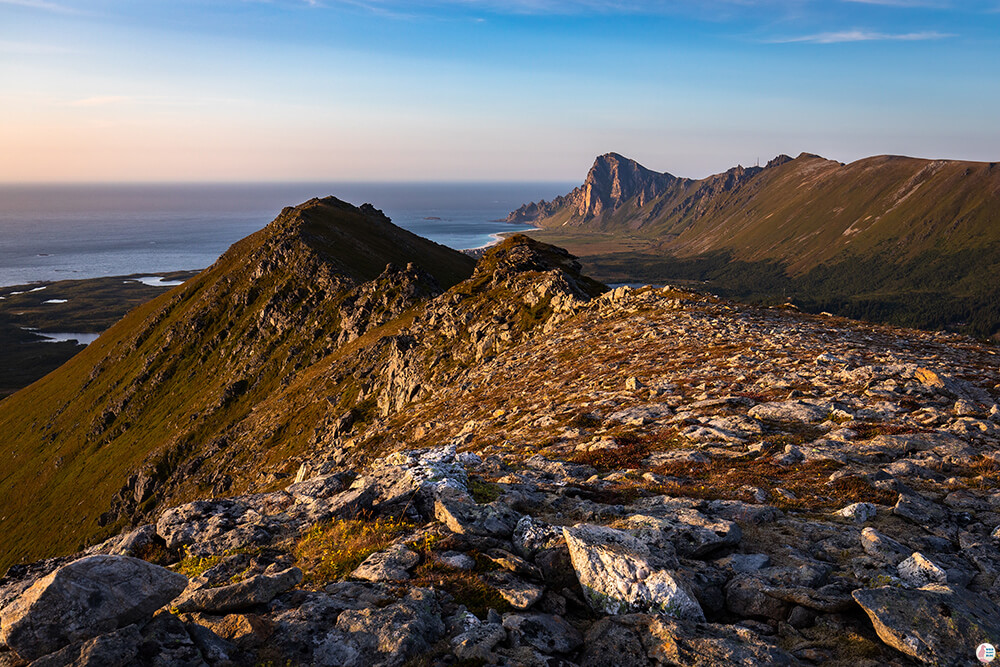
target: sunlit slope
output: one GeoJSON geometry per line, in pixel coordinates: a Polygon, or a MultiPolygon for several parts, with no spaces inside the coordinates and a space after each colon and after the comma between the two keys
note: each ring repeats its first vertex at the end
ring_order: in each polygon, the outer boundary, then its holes
{"type": "Polygon", "coordinates": [[[247,469],[242,476],[227,470],[233,460],[253,457],[255,448],[267,449],[269,439],[304,444],[312,433],[288,434],[264,431],[254,443],[234,437],[254,419],[254,407],[292,381],[296,373],[329,356],[367,330],[379,326],[472,274],[471,258],[400,229],[371,207],[357,208],[329,197],[284,210],[268,227],[235,244],[213,266],[181,286],[136,309],[66,365],[0,403],[0,570],[14,562],[68,551],[169,500],[201,492],[222,493],[251,484],[248,475],[271,476],[275,470],[247,469]]]}

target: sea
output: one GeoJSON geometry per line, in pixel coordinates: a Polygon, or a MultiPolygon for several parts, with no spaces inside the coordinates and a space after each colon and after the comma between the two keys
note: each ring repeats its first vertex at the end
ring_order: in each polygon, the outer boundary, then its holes
{"type": "Polygon", "coordinates": [[[0,185],[0,286],[24,285],[36,282],[204,269],[210,265],[234,242],[260,229],[277,216],[283,207],[299,204],[311,198],[332,195],[356,205],[371,203],[403,228],[458,250],[482,247],[495,241],[499,233],[526,230],[527,226],[502,222],[509,212],[528,202],[551,199],[572,190],[572,183],[380,183],[65,185],[0,185]]]}

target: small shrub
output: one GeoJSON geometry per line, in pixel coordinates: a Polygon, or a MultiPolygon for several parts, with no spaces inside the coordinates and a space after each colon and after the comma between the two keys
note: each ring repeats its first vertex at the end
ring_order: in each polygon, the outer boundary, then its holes
{"type": "Polygon", "coordinates": [[[500,487],[495,484],[488,482],[476,477],[470,477],[468,488],[474,500],[480,504],[485,504],[496,500],[500,494],[500,487]]]}

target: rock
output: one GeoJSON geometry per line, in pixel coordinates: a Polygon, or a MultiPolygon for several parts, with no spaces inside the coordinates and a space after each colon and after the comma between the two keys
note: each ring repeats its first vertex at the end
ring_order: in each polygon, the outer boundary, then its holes
{"type": "Polygon", "coordinates": [[[626,390],[630,391],[634,391],[641,388],[645,387],[645,385],[635,377],[633,376],[627,378],[625,382],[625,386],[626,390]]]}
{"type": "Polygon", "coordinates": [[[212,588],[201,588],[186,593],[173,605],[177,610],[183,612],[201,611],[210,613],[223,614],[245,609],[258,605],[266,604],[279,594],[302,582],[303,574],[299,568],[292,567],[275,574],[260,574],[230,585],[212,588]]]}
{"type": "Polygon", "coordinates": [[[788,653],[764,641],[752,631],[744,627],[683,621],[664,616],[652,616],[641,613],[602,619],[593,624],[585,636],[585,646],[580,659],[581,667],[603,667],[609,665],[669,665],[677,667],[709,667],[717,665],[764,665],[780,667],[798,664],[788,653]]]}
{"type": "Polygon", "coordinates": [[[756,419],[786,422],[795,422],[818,423],[826,420],[836,406],[826,402],[809,399],[803,400],[796,400],[778,402],[762,403],[755,406],[748,411],[748,416],[756,419]]]}
{"type": "Polygon", "coordinates": [[[136,625],[130,625],[123,628],[82,642],[78,642],[31,662],[31,667],[64,667],[69,664],[75,667],[125,667],[132,664],[138,653],[142,637],[136,625]]]}
{"type": "Polygon", "coordinates": [[[237,649],[236,645],[220,637],[210,629],[196,623],[188,623],[186,627],[188,633],[202,655],[211,664],[228,661],[237,649]]]}
{"type": "Polygon", "coordinates": [[[492,652],[495,646],[507,638],[507,632],[500,623],[484,623],[473,617],[474,621],[468,629],[454,637],[450,642],[455,656],[460,660],[490,662],[492,657],[492,652]]]}
{"type": "Polygon", "coordinates": [[[947,509],[915,493],[900,493],[896,504],[893,509],[893,513],[903,517],[926,529],[933,534],[951,539],[957,530],[952,523],[947,509]]]}
{"type": "Polygon", "coordinates": [[[738,575],[729,582],[724,589],[727,609],[731,612],[742,618],[762,617],[782,621],[786,620],[790,604],[768,594],[770,587],[765,581],[758,577],[749,575],[738,575]]]}
{"type": "Polygon", "coordinates": [[[290,494],[298,500],[308,500],[316,498],[326,498],[334,495],[344,490],[345,486],[341,475],[324,475],[311,478],[303,481],[299,481],[287,487],[286,492],[290,494]]]}
{"type": "Polygon", "coordinates": [[[37,582],[0,613],[0,640],[24,659],[34,659],[55,651],[70,643],[83,641],[144,620],[180,594],[189,582],[184,576],[132,557],[98,555],[80,559],[62,567],[37,582]]]}
{"type": "Polygon", "coordinates": [[[437,494],[434,506],[434,513],[436,518],[446,524],[451,531],[460,534],[467,534],[493,537],[510,538],[521,516],[502,501],[495,501],[485,505],[478,505],[468,493],[451,489],[444,489],[437,494]]]}
{"type": "Polygon", "coordinates": [[[455,569],[470,571],[475,568],[475,560],[471,557],[464,553],[460,552],[448,551],[450,552],[444,552],[438,555],[438,559],[444,564],[455,569]]]}
{"type": "Polygon", "coordinates": [[[728,568],[737,574],[752,574],[770,565],[770,557],[765,554],[732,554],[715,561],[716,564],[724,568],[728,568]]]}
{"type": "Polygon", "coordinates": [[[492,587],[514,608],[520,610],[528,609],[541,599],[544,593],[545,587],[530,583],[508,572],[498,571],[485,573],[483,579],[492,587]]]}
{"type": "Polygon", "coordinates": [[[852,596],[868,615],[883,642],[907,655],[931,665],[959,665],[970,664],[975,647],[1000,637],[1000,609],[995,604],[972,592],[941,585],[930,585],[919,589],[911,590],[888,587],[855,590],[852,596]]]}
{"type": "Polygon", "coordinates": [[[385,551],[373,553],[351,573],[352,577],[369,581],[402,581],[410,579],[408,571],[419,562],[421,556],[402,545],[396,545],[385,551]]]}
{"type": "MultiPolygon", "coordinates": [[[[635,626],[640,623],[628,623],[629,616],[601,618],[587,630],[584,641],[585,646],[580,661],[581,667],[606,667],[610,665],[648,665],[649,661],[638,630],[635,626]]],[[[649,618],[642,615],[635,615],[636,618],[649,618]]]]}
{"type": "Polygon", "coordinates": [[[402,601],[381,608],[352,610],[341,613],[336,622],[336,628],[349,636],[351,641],[358,647],[358,657],[352,662],[343,663],[345,667],[352,665],[362,666],[377,665],[397,666],[426,651],[444,634],[445,630],[433,592],[425,589],[412,589],[402,601]]]}
{"type": "Polygon", "coordinates": [[[140,655],[147,658],[144,662],[152,667],[208,667],[201,653],[189,634],[184,623],[177,617],[169,613],[159,613],[142,630],[142,643],[140,647],[140,655]]]}
{"type": "Polygon", "coordinates": [[[625,523],[640,540],[661,548],[668,542],[681,557],[701,558],[724,547],[737,545],[742,537],[742,531],[735,522],[719,519],[711,519],[696,510],[679,510],[670,517],[655,517],[643,515],[633,515],[627,518],[625,523]]]}
{"type": "Polygon", "coordinates": [[[897,571],[900,577],[909,587],[918,588],[930,584],[948,584],[948,577],[946,571],[918,552],[914,552],[911,556],[898,564],[897,571]]]}
{"type": "Polygon", "coordinates": [[[157,532],[164,540],[168,548],[175,550],[187,547],[189,554],[196,556],[220,555],[228,550],[267,543],[271,538],[271,533],[263,527],[264,517],[245,502],[231,499],[197,501],[167,510],[159,518],[156,525],[157,532]]]}
{"type": "Polygon", "coordinates": [[[849,505],[836,512],[837,515],[847,518],[857,523],[864,523],[877,515],[877,508],[874,504],[861,502],[849,505]]]}
{"type": "Polygon", "coordinates": [[[509,631],[512,641],[533,646],[544,654],[564,654],[572,652],[583,643],[583,637],[579,631],[559,616],[547,614],[505,614],[503,618],[503,627],[509,631]]]}
{"type": "Polygon", "coordinates": [[[895,566],[908,557],[910,550],[898,542],[882,534],[873,528],[867,527],[861,531],[860,537],[862,547],[867,554],[895,566]]]}
{"type": "Polygon", "coordinates": [[[560,527],[552,526],[525,514],[518,520],[512,538],[512,542],[516,550],[522,557],[531,558],[538,552],[558,546],[564,542],[562,531],[560,527]]]}
{"type": "Polygon", "coordinates": [[[694,595],[687,588],[648,545],[626,532],[591,524],[578,524],[571,528],[564,528],[564,535],[568,544],[573,566],[588,602],[596,612],[611,614],[620,614],[635,611],[654,611],[682,618],[704,620],[704,614],[694,595]]]}

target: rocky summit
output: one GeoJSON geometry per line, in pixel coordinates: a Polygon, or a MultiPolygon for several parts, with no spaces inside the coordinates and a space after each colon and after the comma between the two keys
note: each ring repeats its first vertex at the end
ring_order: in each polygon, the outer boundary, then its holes
{"type": "MultiPolygon", "coordinates": [[[[457,272],[443,280],[420,246],[383,271],[381,249],[369,249],[366,272],[337,260],[337,242],[296,244],[330,234],[321,218],[340,211],[374,235],[395,233],[379,215],[323,200],[286,212],[252,260],[224,263],[139,312],[46,381],[85,384],[119,409],[96,434],[94,420],[59,421],[69,408],[30,387],[0,404],[23,440],[62,454],[33,459],[15,442],[18,463],[53,483],[1,512],[25,522],[42,515],[63,533],[29,536],[0,521],[0,546],[21,545],[0,583],[0,665],[564,665],[895,665],[974,665],[977,644],[1000,644],[1000,365],[995,348],[958,335],[900,329],[783,308],[749,306],[676,287],[607,288],[584,276],[573,256],[519,235],[486,252],[474,268],[443,252],[457,272]],[[169,353],[180,340],[207,345],[192,359],[170,357],[172,378],[202,378],[145,397],[139,383],[105,382],[146,350],[143,336],[154,336],[169,353]],[[226,320],[242,327],[240,341],[218,333],[206,309],[181,319],[171,311],[224,284],[226,320]],[[90,490],[58,475],[73,457],[108,479],[90,490]],[[123,462],[106,453],[125,442],[135,428],[149,448],[123,462]],[[154,430],[142,430],[142,421],[156,418],[187,431],[186,448],[154,430]],[[64,440],[74,427],[82,432],[72,452],[64,440]],[[233,367],[245,384],[228,392],[233,367]],[[43,513],[53,503],[64,509],[61,517],[43,513]]],[[[144,371],[152,382],[161,360],[144,371]]]]}

